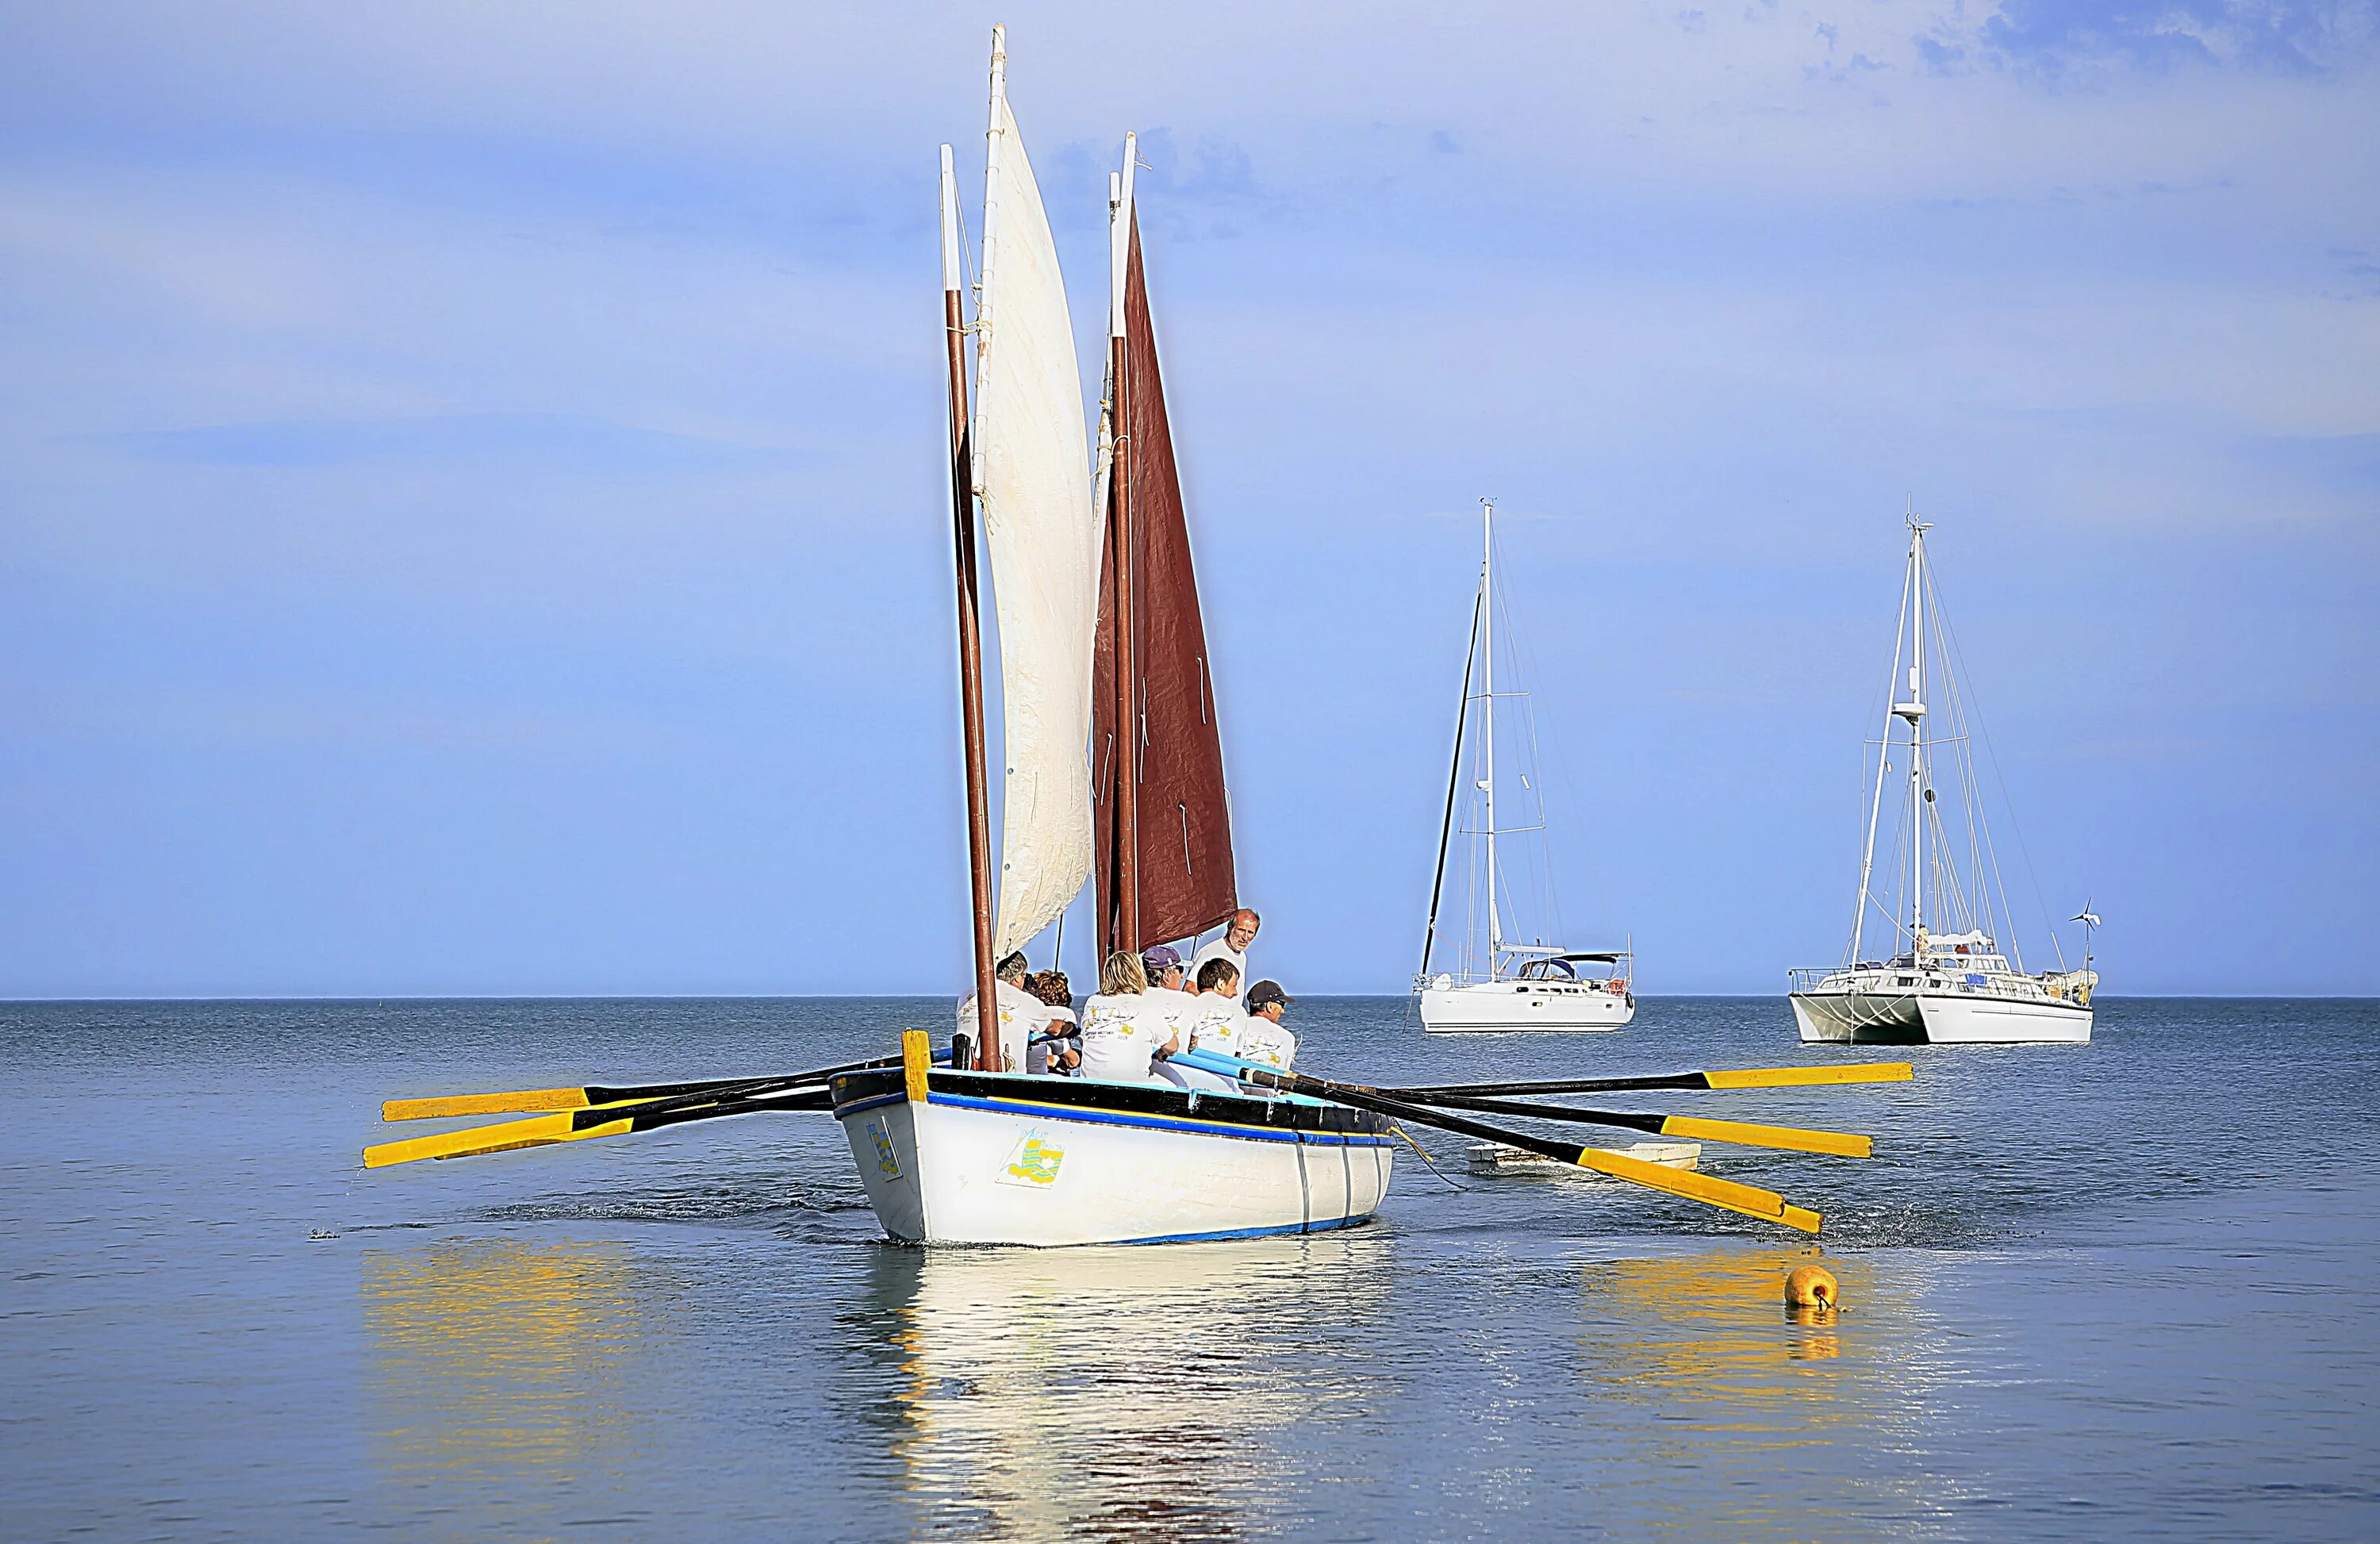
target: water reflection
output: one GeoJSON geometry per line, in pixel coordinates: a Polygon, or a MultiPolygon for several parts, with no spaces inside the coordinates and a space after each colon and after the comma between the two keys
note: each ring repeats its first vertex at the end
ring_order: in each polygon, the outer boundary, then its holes
{"type": "Polygon", "coordinates": [[[1904,1255],[1887,1266],[1861,1258],[1824,1261],[1841,1280],[1844,1309],[1786,1307],[1781,1286],[1790,1270],[1816,1258],[1808,1247],[1731,1247],[1697,1253],[1591,1262],[1582,1269],[1581,1370],[1597,1403],[1626,1410],[1643,1437],[1619,1452],[1652,1532],[1758,1538],[1804,1537],[1885,1510],[1912,1518],[1935,1514],[1949,1497],[1888,1458],[1920,1445],[1929,1415],[1925,1395],[1944,1380],[1943,1335],[1924,1307],[1928,1269],[1904,1255]],[[1781,1471],[1815,1467],[1839,1476],[1834,1494],[1819,1499],[1776,1484],[1781,1471]]]}
{"type": "MultiPolygon", "coordinates": [[[[577,1485],[613,1470],[612,1462],[639,1436],[623,1398],[630,1356],[642,1333],[634,1254],[620,1243],[504,1238],[443,1241],[417,1249],[368,1251],[362,1258],[360,1287],[368,1341],[365,1360],[379,1469],[386,1482],[434,1485],[453,1503],[471,1495],[518,1494],[529,1480],[545,1486],[577,1485]]],[[[573,1509],[602,1510],[602,1498],[581,1491],[573,1509]]]]}
{"type": "Polygon", "coordinates": [[[922,1527],[940,1533],[1024,1538],[1225,1539],[1274,1531],[1264,1524],[1269,1494],[1301,1467],[1299,1427],[1325,1418],[1349,1394],[1348,1380],[1318,1375],[1316,1354],[1340,1328],[1377,1316],[1388,1238],[1352,1233],[1213,1245],[1060,1250],[883,1250],[870,1282],[877,1309],[889,1317],[885,1373],[901,1417],[893,1442],[902,1488],[922,1527]]]}

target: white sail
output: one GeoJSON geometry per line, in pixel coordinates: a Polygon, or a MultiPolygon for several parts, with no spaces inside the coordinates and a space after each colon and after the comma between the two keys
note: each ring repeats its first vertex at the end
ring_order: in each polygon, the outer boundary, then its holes
{"type": "Polygon", "coordinates": [[[978,404],[974,459],[993,576],[1002,670],[1005,767],[1002,851],[994,942],[997,956],[1020,947],[1059,917],[1091,875],[1093,828],[1087,755],[1100,531],[1090,483],[1077,358],[1059,264],[1041,199],[1002,86],[1002,60],[996,56],[978,327],[978,404]]]}

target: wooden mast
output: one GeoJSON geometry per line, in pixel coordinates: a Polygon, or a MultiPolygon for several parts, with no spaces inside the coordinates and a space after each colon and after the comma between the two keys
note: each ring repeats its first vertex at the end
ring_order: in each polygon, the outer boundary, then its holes
{"type": "Polygon", "coordinates": [[[973,509],[973,474],[964,347],[965,336],[957,201],[951,146],[944,144],[941,153],[941,239],[951,443],[951,464],[959,654],[971,899],[974,974],[978,1009],[977,1067],[998,1071],[997,1003],[992,952],[992,911],[978,573],[973,509]]]}
{"type": "Polygon", "coordinates": [[[1136,135],[1127,132],[1116,204],[1111,216],[1110,377],[1111,421],[1114,427],[1109,484],[1109,542],[1115,565],[1113,630],[1114,721],[1115,742],[1112,767],[1112,849],[1115,858],[1115,933],[1109,947],[1135,954],[1140,950],[1137,801],[1141,742],[1134,599],[1137,564],[1130,499],[1132,443],[1128,407],[1126,279],[1132,226],[1136,135]]]}

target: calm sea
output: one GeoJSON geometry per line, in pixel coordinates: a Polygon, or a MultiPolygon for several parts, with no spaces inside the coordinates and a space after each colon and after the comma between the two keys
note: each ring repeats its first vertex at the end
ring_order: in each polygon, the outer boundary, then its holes
{"type": "MultiPolygon", "coordinates": [[[[1474,1177],[1455,1138],[1437,1139],[1444,1180],[1405,1152],[1375,1224],[1315,1239],[1067,1251],[922,1251],[884,1246],[828,1118],[763,1115],[634,1137],[365,1173],[356,1161],[385,1095],[790,1069],[889,1049],[900,1026],[950,1024],[940,1002],[794,1000],[0,1004],[0,1197],[6,1291],[0,1311],[0,1536],[11,1540],[391,1538],[1330,1539],[2374,1538],[2380,1535],[2380,1004],[2330,1001],[2110,1001],[2090,1048],[1916,1049],[1911,1086],[1631,1098],[1630,1105],[1874,1132],[1880,1156],[1865,1162],[1706,1148],[1706,1166],[1820,1208],[1848,1307],[1831,1325],[1791,1322],[1779,1282],[1819,1246],[1754,1222],[1588,1177],[1474,1177]]],[[[1655,1000],[1619,1035],[1428,1040],[1402,1000],[1308,1000],[1296,1013],[1313,1070],[1414,1080],[1767,1064],[1846,1056],[1802,1051],[1782,1000],[1655,1000]]]]}

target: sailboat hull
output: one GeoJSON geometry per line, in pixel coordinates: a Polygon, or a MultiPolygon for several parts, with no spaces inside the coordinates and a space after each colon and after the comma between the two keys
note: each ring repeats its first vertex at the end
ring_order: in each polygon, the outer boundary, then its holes
{"type": "Polygon", "coordinates": [[[1600,988],[1501,980],[1426,987],[1420,994],[1420,1010],[1425,1029],[1429,1032],[1588,1032],[1618,1029],[1633,1020],[1633,992],[1612,993],[1600,988]]]}
{"type": "Polygon", "coordinates": [[[911,1099],[899,1071],[838,1079],[835,1108],[868,1198],[887,1236],[902,1243],[1032,1246],[1170,1242],[1327,1231],[1367,1221],[1388,1188],[1392,1168],[1391,1138],[1379,1117],[1333,1105],[1054,1077],[933,1072],[924,1100],[911,1099]]]}
{"type": "Polygon", "coordinates": [[[2030,1001],[2001,996],[1918,991],[1875,993],[1853,991],[1795,992],[1791,999],[1803,1043],[1913,1044],[1917,1043],[1973,1044],[2089,1043],[2093,1015],[2089,1006],[2053,1001],[2030,1001]]]}

